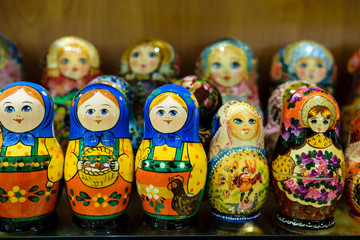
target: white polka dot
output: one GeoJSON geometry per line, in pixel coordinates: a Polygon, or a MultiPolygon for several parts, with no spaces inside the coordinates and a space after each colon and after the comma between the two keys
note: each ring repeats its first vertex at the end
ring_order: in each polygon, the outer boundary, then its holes
{"type": "Polygon", "coordinates": [[[47,96],[47,93],[44,91],[42,91],[42,94],[45,96],[47,96]]]}
{"type": "Polygon", "coordinates": [[[185,164],[184,163],[180,163],[179,167],[180,165],[180,168],[185,168],[185,164]]]}
{"type": "Polygon", "coordinates": [[[145,162],[145,167],[149,167],[150,165],[150,163],[149,162],[145,162]]]}
{"type": "Polygon", "coordinates": [[[160,163],[160,168],[165,168],[165,163],[160,163]]]}

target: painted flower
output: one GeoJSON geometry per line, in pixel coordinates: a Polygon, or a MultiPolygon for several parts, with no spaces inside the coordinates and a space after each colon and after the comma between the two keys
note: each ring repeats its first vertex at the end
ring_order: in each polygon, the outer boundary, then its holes
{"type": "Polygon", "coordinates": [[[12,203],[16,203],[18,202],[22,203],[26,201],[26,199],[27,198],[23,197],[26,193],[26,191],[22,189],[21,190],[19,186],[14,186],[12,189],[12,191],[10,191],[7,193],[10,198],[10,202],[12,203]]]}
{"type": "Polygon", "coordinates": [[[320,192],[320,194],[318,198],[315,200],[320,201],[326,201],[330,200],[328,198],[329,193],[324,189],[323,188],[320,192]]]}
{"type": "Polygon", "coordinates": [[[290,118],[286,118],[284,121],[284,126],[286,130],[290,128],[288,127],[291,127],[291,122],[290,118]]]}
{"type": "Polygon", "coordinates": [[[203,85],[205,90],[206,90],[211,94],[212,94],[214,90],[212,86],[208,83],[206,83],[203,85]]]}
{"type": "Polygon", "coordinates": [[[194,75],[189,75],[183,78],[183,79],[187,81],[192,81],[197,79],[198,78],[194,75]]]}
{"type": "Polygon", "coordinates": [[[282,134],[283,139],[286,141],[289,139],[290,135],[290,133],[289,132],[285,130],[282,134]]]}
{"type": "Polygon", "coordinates": [[[337,195],[336,191],[330,190],[328,195],[329,201],[330,201],[336,198],[337,196],[337,195]]]}
{"type": "Polygon", "coordinates": [[[316,199],[319,197],[320,192],[315,188],[310,188],[308,192],[305,197],[305,198],[309,198],[316,199]]]}
{"type": "Polygon", "coordinates": [[[212,100],[210,98],[206,98],[204,101],[204,106],[207,108],[211,108],[212,106],[212,100]]]}
{"type": "Polygon", "coordinates": [[[301,94],[296,93],[294,94],[293,94],[290,100],[290,103],[295,103],[302,100],[302,98],[301,94]]]}
{"type": "MultiPolygon", "coordinates": [[[[308,184],[313,182],[313,180],[311,179],[302,179],[304,186],[306,186],[308,184]]],[[[309,173],[305,171],[303,174],[303,177],[311,178],[311,177],[310,173],[309,173]]]]}
{"type": "Polygon", "coordinates": [[[150,199],[154,198],[156,200],[160,197],[157,195],[159,192],[160,191],[156,188],[154,188],[154,186],[150,184],[149,187],[146,187],[147,197],[150,199]]]}
{"type": "Polygon", "coordinates": [[[333,155],[332,157],[328,162],[330,166],[334,167],[338,167],[339,164],[337,160],[338,160],[336,155],[333,155]]]}
{"type": "Polygon", "coordinates": [[[302,129],[300,125],[294,125],[292,129],[291,128],[291,133],[293,133],[296,137],[300,135],[302,133],[302,129]]]}
{"type": "Polygon", "coordinates": [[[288,179],[290,180],[285,181],[285,186],[293,192],[295,189],[297,185],[296,184],[293,179],[288,179]]]}
{"type": "Polygon", "coordinates": [[[95,202],[94,205],[96,208],[101,206],[103,207],[107,207],[108,205],[109,204],[105,201],[109,198],[105,195],[100,194],[102,193],[98,193],[96,196],[92,197],[92,200],[95,202]]]}
{"type": "Polygon", "coordinates": [[[306,196],[306,194],[307,194],[309,190],[303,185],[297,185],[296,190],[295,188],[295,193],[298,195],[302,196],[306,196]]]}
{"type": "Polygon", "coordinates": [[[305,153],[301,153],[301,158],[303,166],[304,165],[306,165],[312,162],[313,162],[313,160],[310,156],[310,155],[305,153]]]}

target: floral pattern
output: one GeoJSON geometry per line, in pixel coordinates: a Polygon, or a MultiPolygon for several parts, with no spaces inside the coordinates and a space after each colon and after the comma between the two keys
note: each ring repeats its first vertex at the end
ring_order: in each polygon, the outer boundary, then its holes
{"type": "Polygon", "coordinates": [[[53,195],[57,193],[56,189],[46,188],[46,192],[45,190],[41,190],[40,191],[39,186],[34,186],[27,190],[23,189],[16,185],[16,186],[12,187],[11,190],[7,191],[7,192],[2,188],[0,188],[0,203],[7,203],[5,202],[9,201],[12,203],[23,203],[27,201],[28,200],[32,202],[38,202],[40,199],[40,197],[45,197],[45,200],[48,201],[51,199],[51,195],[53,195]]]}

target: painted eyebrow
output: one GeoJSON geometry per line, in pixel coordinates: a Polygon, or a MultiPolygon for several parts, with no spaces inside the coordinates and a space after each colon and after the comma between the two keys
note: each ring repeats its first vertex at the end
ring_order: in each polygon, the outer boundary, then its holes
{"type": "Polygon", "coordinates": [[[93,106],[89,104],[85,106],[85,108],[91,106],[93,106]]]}
{"type": "Polygon", "coordinates": [[[29,101],[25,101],[21,103],[28,103],[33,104],[33,103],[29,101]]]}
{"type": "Polygon", "coordinates": [[[170,108],[174,108],[178,109],[179,108],[175,106],[171,106],[170,108]]]}
{"type": "Polygon", "coordinates": [[[12,102],[7,102],[3,103],[3,105],[8,104],[12,104],[12,102]]]}
{"type": "Polygon", "coordinates": [[[164,106],[156,106],[158,107],[154,107],[157,108],[164,108],[164,106]]]}
{"type": "Polygon", "coordinates": [[[108,104],[103,104],[100,106],[107,106],[111,108],[112,107],[108,104]]]}

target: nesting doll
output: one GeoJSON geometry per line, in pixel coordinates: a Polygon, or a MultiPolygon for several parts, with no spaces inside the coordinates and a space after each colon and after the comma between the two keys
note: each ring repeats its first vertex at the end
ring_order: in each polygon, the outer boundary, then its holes
{"type": "Polygon", "coordinates": [[[207,153],[211,140],[211,121],[219,108],[221,107],[222,103],[221,95],[215,86],[203,77],[192,75],[183,78],[174,83],[182,86],[186,88],[192,92],[196,98],[199,104],[200,120],[199,125],[200,133],[200,138],[205,150],[207,153]]]}
{"type": "Polygon", "coordinates": [[[304,88],[297,91],[288,98],[284,104],[282,114],[281,127],[272,163],[272,179],[278,210],[278,220],[289,225],[311,229],[322,229],[332,227],[335,223],[333,215],[343,191],[344,185],[344,175],[345,167],[343,154],[339,136],[340,129],[339,122],[340,115],[338,106],[334,98],[327,92],[319,88],[304,88]]]}
{"type": "Polygon", "coordinates": [[[207,171],[207,163],[206,154],[199,138],[199,116],[198,103],[194,95],[187,89],[179,85],[169,84],[156,89],[148,98],[145,105],[144,119],[145,123],[144,138],[135,157],[136,184],[148,224],[152,227],[165,230],[182,229],[189,227],[196,222],[196,216],[203,195],[207,171]]]}
{"type": "Polygon", "coordinates": [[[265,147],[266,156],[271,158],[273,150],[274,150],[279,133],[280,129],[281,116],[284,102],[288,97],[296,91],[302,88],[311,87],[316,87],[315,84],[308,81],[300,80],[291,80],[278,86],[273,92],[270,97],[268,101],[268,120],[266,125],[264,129],[266,146],[265,147]]]}
{"type": "Polygon", "coordinates": [[[333,56],[327,48],[317,42],[305,40],[301,40],[289,44],[283,47],[273,58],[271,69],[271,90],[275,88],[276,86],[289,80],[306,80],[311,82],[331,93],[335,92],[334,91],[336,76],[336,67],[333,56]]]}
{"type": "Polygon", "coordinates": [[[260,102],[258,93],[258,89],[256,81],[257,75],[256,67],[257,63],[253,56],[253,53],[249,45],[237,39],[231,38],[225,38],[214,42],[207,46],[201,53],[196,64],[196,74],[205,77],[217,87],[222,96],[222,102],[225,103],[232,100],[240,100],[249,102],[256,107],[260,113],[260,102]]]}
{"type": "Polygon", "coordinates": [[[134,111],[134,101],[133,103],[134,94],[132,90],[130,85],[124,80],[123,79],[116,76],[110,75],[103,75],[103,76],[96,77],[98,78],[92,80],[89,84],[98,83],[108,84],[109,85],[118,89],[122,94],[125,97],[129,112],[129,127],[130,135],[133,151],[136,152],[141,142],[143,133],[143,126],[140,126],[137,122],[135,118],[134,111]]]}
{"type": "Polygon", "coordinates": [[[116,89],[108,85],[96,83],[87,86],[76,94],[71,106],[70,125],[70,139],[65,158],[65,168],[64,173],[68,198],[74,214],[73,222],[82,228],[108,228],[116,226],[126,219],[126,211],[129,201],[133,179],[134,167],[134,158],[130,140],[128,111],[123,95],[116,89]]]}
{"type": "Polygon", "coordinates": [[[141,39],[129,45],[124,52],[121,59],[120,72],[120,76],[126,80],[132,87],[135,94],[134,99],[135,116],[140,126],[143,126],[144,105],[147,98],[152,91],[161,86],[177,79],[180,69],[179,59],[178,55],[172,46],[167,42],[161,39],[155,38],[148,38],[144,39],[141,39]]]}
{"type": "Polygon", "coordinates": [[[351,208],[349,212],[350,216],[354,218],[355,220],[360,221],[360,182],[359,184],[360,176],[360,156],[359,152],[360,146],[359,148],[360,142],[360,110],[354,116],[352,122],[351,120],[350,140],[345,152],[346,162],[347,166],[346,179],[346,185],[344,193],[345,198],[348,204],[351,208]]]}
{"type": "Polygon", "coordinates": [[[269,169],[265,155],[264,148],[264,135],[262,122],[262,118],[258,112],[251,104],[237,100],[224,104],[219,110],[214,119],[213,128],[214,135],[211,142],[209,156],[208,195],[212,208],[212,215],[221,221],[239,223],[253,221],[257,219],[260,215],[259,210],[265,201],[269,187],[269,169]]]}
{"type": "Polygon", "coordinates": [[[24,80],[24,69],[22,57],[18,49],[14,43],[8,38],[4,35],[0,33],[0,89],[8,84],[24,80]]]}
{"type": "Polygon", "coordinates": [[[0,97],[1,145],[0,160],[0,179],[1,183],[0,192],[0,230],[8,232],[23,231],[33,231],[41,229],[56,223],[56,219],[54,209],[58,198],[60,187],[60,180],[63,175],[63,168],[64,160],[63,153],[59,145],[54,136],[53,127],[54,113],[53,102],[48,92],[43,88],[36,84],[27,82],[18,82],[7,85],[1,90],[0,97]]]}
{"type": "Polygon", "coordinates": [[[344,105],[341,108],[341,112],[342,116],[341,120],[342,134],[342,139],[346,146],[347,142],[349,134],[351,122],[355,114],[360,108],[360,49],[354,53],[348,61],[347,66],[347,70],[350,81],[350,85],[347,89],[347,93],[342,96],[344,100],[343,101],[344,105]]]}
{"type": "Polygon", "coordinates": [[[67,36],[55,40],[50,46],[47,52],[44,60],[42,85],[48,90],[53,98],[55,110],[55,134],[64,152],[66,151],[67,144],[70,132],[69,125],[70,117],[70,105],[75,94],[89,83],[93,79],[100,75],[100,59],[96,48],[89,42],[81,38],[72,36],[67,36]]]}

